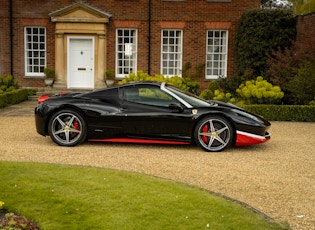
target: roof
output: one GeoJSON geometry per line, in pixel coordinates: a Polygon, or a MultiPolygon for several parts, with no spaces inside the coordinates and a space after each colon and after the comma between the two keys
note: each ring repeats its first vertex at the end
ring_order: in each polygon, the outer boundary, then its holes
{"type": "Polygon", "coordinates": [[[84,1],[80,1],[75,3],[64,7],[50,13],[49,12],[49,16],[54,17],[55,17],[69,13],[81,8],[87,11],[92,12],[95,14],[97,14],[101,17],[105,17],[104,16],[108,18],[112,16],[111,14],[98,8],[84,2],[84,1]]]}

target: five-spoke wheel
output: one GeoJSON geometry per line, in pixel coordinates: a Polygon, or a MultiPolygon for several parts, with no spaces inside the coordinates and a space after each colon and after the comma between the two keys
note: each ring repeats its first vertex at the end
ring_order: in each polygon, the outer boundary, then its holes
{"type": "Polygon", "coordinates": [[[86,126],[85,121],[81,115],[77,112],[72,110],[61,110],[52,116],[49,122],[48,127],[48,131],[50,136],[53,141],[59,145],[64,146],[73,146],[79,144],[85,140],[87,134],[87,130],[86,126]]]}
{"type": "Polygon", "coordinates": [[[234,131],[229,121],[222,117],[216,116],[208,116],[199,121],[197,125],[194,133],[194,137],[197,144],[203,148],[204,150],[213,152],[217,151],[221,151],[228,147],[232,144],[234,136],[234,131]]]}

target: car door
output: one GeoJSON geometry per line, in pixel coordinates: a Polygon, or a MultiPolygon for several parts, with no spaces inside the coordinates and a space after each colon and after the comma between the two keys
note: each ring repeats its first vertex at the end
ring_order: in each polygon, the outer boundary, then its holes
{"type": "Polygon", "coordinates": [[[191,137],[192,127],[192,114],[190,110],[183,107],[183,105],[170,95],[160,89],[159,85],[143,84],[138,85],[133,85],[123,88],[123,99],[121,105],[121,121],[122,129],[130,136],[134,136],[152,138],[188,139],[191,137]]]}

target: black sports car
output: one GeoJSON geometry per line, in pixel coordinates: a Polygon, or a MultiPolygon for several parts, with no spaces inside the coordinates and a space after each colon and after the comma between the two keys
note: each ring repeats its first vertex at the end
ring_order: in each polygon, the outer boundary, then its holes
{"type": "Polygon", "coordinates": [[[262,143],[270,139],[268,130],[270,123],[262,118],[247,112],[241,108],[230,104],[217,101],[206,101],[199,98],[194,95],[176,88],[163,82],[144,82],[134,82],[90,92],[82,93],[59,94],[51,97],[46,95],[39,98],[39,103],[35,110],[36,131],[42,135],[49,135],[54,142],[62,146],[74,146],[86,140],[104,142],[132,142],[139,143],[184,144],[196,143],[206,151],[221,151],[232,145],[238,146],[262,143]]]}

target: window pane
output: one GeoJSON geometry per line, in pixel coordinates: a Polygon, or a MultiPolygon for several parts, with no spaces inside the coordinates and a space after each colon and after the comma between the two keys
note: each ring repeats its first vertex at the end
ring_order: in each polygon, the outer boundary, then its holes
{"type": "Polygon", "coordinates": [[[209,79],[216,79],[219,77],[226,77],[227,55],[228,50],[227,49],[227,31],[221,30],[213,30],[207,32],[207,39],[206,60],[206,78],[209,79]]]}
{"type": "Polygon", "coordinates": [[[137,64],[137,30],[133,29],[117,29],[116,32],[116,76],[122,78],[129,74],[133,72],[133,73],[137,72],[136,66],[137,64]]]}
{"type": "Polygon", "coordinates": [[[162,30],[162,37],[161,60],[161,71],[164,75],[169,76],[181,75],[182,61],[182,31],[180,30],[162,30]]]}
{"type": "Polygon", "coordinates": [[[25,30],[25,62],[26,68],[25,66],[26,75],[31,76],[43,76],[43,69],[45,68],[46,62],[46,28],[42,27],[26,27],[25,30]]]}

